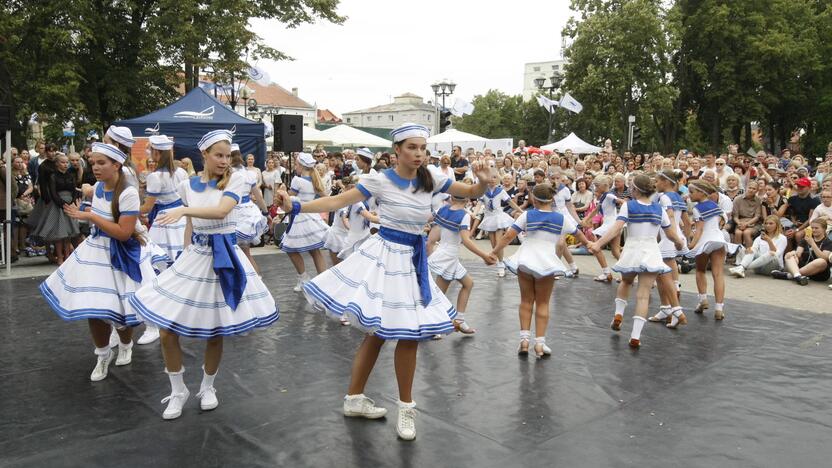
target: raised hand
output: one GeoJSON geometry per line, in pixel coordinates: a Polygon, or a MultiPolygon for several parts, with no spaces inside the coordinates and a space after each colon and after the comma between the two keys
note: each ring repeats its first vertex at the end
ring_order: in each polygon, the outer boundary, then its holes
{"type": "Polygon", "coordinates": [[[479,179],[480,183],[484,183],[490,180],[491,176],[491,171],[486,165],[481,162],[473,162],[471,168],[472,166],[472,171],[478,179],[479,179]]]}
{"type": "Polygon", "coordinates": [[[284,190],[279,190],[275,192],[275,200],[276,204],[280,205],[285,213],[290,213],[292,210],[292,203],[290,195],[284,190]]]}

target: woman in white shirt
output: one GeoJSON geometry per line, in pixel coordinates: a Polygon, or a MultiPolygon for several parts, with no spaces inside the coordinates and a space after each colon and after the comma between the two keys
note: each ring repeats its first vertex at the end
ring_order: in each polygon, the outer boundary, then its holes
{"type": "Polygon", "coordinates": [[[758,274],[769,275],[772,270],[783,270],[784,253],[787,245],[787,239],[782,233],[782,229],[779,217],[775,215],[769,215],[764,222],[764,230],[754,241],[751,247],[747,249],[741,249],[738,253],[739,265],[728,270],[732,275],[738,278],[744,278],[746,270],[750,269],[758,274]]]}
{"type": "Polygon", "coordinates": [[[264,200],[268,206],[272,205],[274,201],[274,193],[275,185],[281,181],[281,177],[282,171],[277,170],[277,162],[273,159],[268,159],[266,163],[266,171],[262,172],[263,194],[264,200]]]}

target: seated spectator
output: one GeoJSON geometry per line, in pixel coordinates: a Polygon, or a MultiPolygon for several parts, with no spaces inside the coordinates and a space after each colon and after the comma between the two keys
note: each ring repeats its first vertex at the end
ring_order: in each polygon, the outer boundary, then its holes
{"type": "Polygon", "coordinates": [[[830,255],[832,251],[832,241],[827,236],[827,222],[822,219],[816,219],[810,223],[811,233],[807,232],[805,237],[796,250],[785,255],[784,262],[786,271],[776,270],[771,272],[772,278],[793,280],[802,285],[808,284],[809,280],[823,282],[828,281],[830,277],[830,255]]]}
{"type": "Polygon", "coordinates": [[[745,193],[740,183],[740,177],[735,173],[727,176],[725,180],[725,188],[723,192],[727,196],[732,200],[742,196],[745,193]]]}
{"type": "Polygon", "coordinates": [[[784,269],[784,254],[787,244],[787,239],[782,233],[782,228],[778,215],[769,215],[765,220],[762,233],[754,241],[751,247],[740,250],[737,256],[737,266],[728,270],[736,277],[744,279],[746,270],[750,270],[758,274],[769,275],[772,271],[784,269]]]}
{"type": "Polygon", "coordinates": [[[576,181],[576,191],[572,195],[572,201],[578,215],[582,218],[589,208],[594,198],[594,196],[592,192],[588,190],[588,184],[584,178],[581,178],[576,181]]]}
{"type": "Polygon", "coordinates": [[[805,229],[809,226],[809,222],[814,210],[821,203],[817,198],[811,197],[810,192],[811,183],[808,178],[798,178],[795,184],[797,188],[797,193],[789,197],[786,204],[786,213],[792,224],[792,228],[786,231],[787,238],[794,238],[794,243],[799,244],[803,238],[805,229]]]}
{"type": "Polygon", "coordinates": [[[763,214],[764,216],[775,215],[781,218],[785,215],[786,208],[786,199],[780,195],[781,184],[773,180],[767,183],[762,201],[763,214]]]}
{"type": "Polygon", "coordinates": [[[827,223],[827,235],[832,231],[832,190],[823,190],[821,194],[821,204],[816,207],[810,219],[810,222],[816,219],[824,219],[827,223]]]}
{"type": "Polygon", "coordinates": [[[734,199],[732,216],[734,224],[734,243],[741,244],[748,249],[751,246],[754,238],[760,230],[760,221],[762,218],[762,205],[756,196],[757,188],[756,184],[750,184],[744,195],[734,199]]]}

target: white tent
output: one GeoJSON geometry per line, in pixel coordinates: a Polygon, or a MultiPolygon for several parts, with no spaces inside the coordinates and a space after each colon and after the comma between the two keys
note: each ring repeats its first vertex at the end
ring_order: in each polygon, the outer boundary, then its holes
{"type": "MultiPolygon", "coordinates": [[[[303,141],[306,146],[313,146],[317,144],[329,145],[333,142],[321,131],[311,127],[303,126],[303,141]]],[[[272,148],[274,140],[274,136],[269,136],[265,141],[268,149],[272,148]]]]}
{"type": "Polygon", "coordinates": [[[357,146],[380,147],[389,147],[393,144],[391,141],[363,131],[347,125],[338,125],[320,132],[322,136],[333,143],[334,146],[357,146]]]}
{"type": "Polygon", "coordinates": [[[434,153],[451,152],[453,146],[459,146],[464,149],[471,148],[481,151],[487,148],[491,149],[495,152],[501,150],[504,152],[511,152],[513,145],[513,139],[509,138],[505,139],[490,139],[453,129],[449,129],[442,133],[434,135],[427,139],[427,149],[434,153]]]}
{"type": "Polygon", "coordinates": [[[568,149],[577,154],[581,154],[598,153],[604,148],[592,145],[584,141],[573,133],[570,133],[568,136],[561,140],[541,147],[541,149],[551,151],[555,150],[562,153],[568,149]]]}

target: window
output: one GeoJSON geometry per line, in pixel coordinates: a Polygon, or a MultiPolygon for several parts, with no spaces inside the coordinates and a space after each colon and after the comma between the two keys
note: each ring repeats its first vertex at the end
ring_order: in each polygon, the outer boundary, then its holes
{"type": "Polygon", "coordinates": [[[559,69],[559,65],[552,65],[552,69],[554,70],[558,70],[559,69]]]}
{"type": "Polygon", "coordinates": [[[389,115],[390,121],[394,121],[394,115],[390,115],[390,117],[389,115]]]}
{"type": "Polygon", "coordinates": [[[346,118],[346,123],[351,123],[351,118],[349,117],[346,118]]]}
{"type": "Polygon", "coordinates": [[[540,71],[540,67],[534,67],[533,70],[534,72],[538,72],[540,71]]]}
{"type": "Polygon", "coordinates": [[[429,121],[431,120],[431,116],[430,114],[426,114],[426,118],[428,122],[429,121]]]}
{"type": "Polygon", "coordinates": [[[382,118],[382,117],[380,114],[378,117],[377,115],[377,120],[379,120],[379,122],[382,118]]]}

